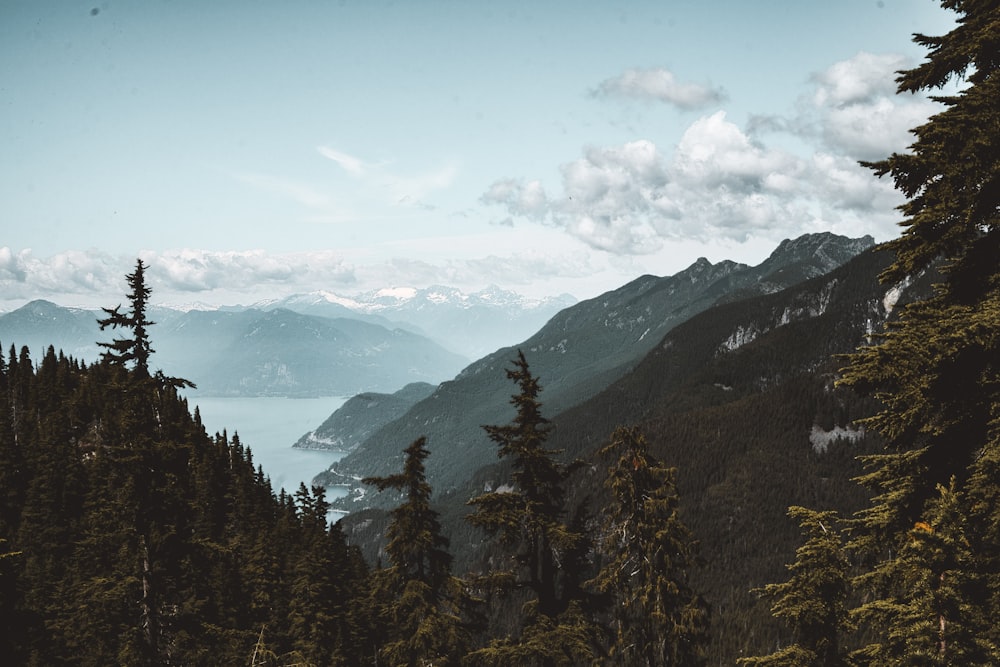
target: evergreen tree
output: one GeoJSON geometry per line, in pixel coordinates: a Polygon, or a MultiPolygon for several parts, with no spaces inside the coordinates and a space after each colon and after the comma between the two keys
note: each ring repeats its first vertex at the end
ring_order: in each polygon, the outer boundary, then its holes
{"type": "Polygon", "coordinates": [[[104,360],[114,363],[125,364],[131,362],[135,371],[142,376],[147,376],[149,372],[148,366],[149,358],[153,352],[147,330],[154,323],[148,320],[146,313],[151,292],[145,281],[146,266],[141,259],[137,259],[135,270],[126,277],[131,291],[127,294],[130,304],[130,311],[122,313],[120,304],[113,309],[102,308],[108,317],[97,320],[102,331],[109,327],[113,329],[122,328],[130,331],[132,336],[114,339],[111,343],[99,342],[98,345],[108,349],[102,356],[104,360]]]}
{"type": "Polygon", "coordinates": [[[708,614],[706,606],[687,584],[687,571],[696,564],[695,545],[691,534],[678,515],[679,496],[675,484],[676,470],[665,466],[648,452],[648,442],[638,428],[618,428],[600,454],[612,461],[605,485],[614,499],[605,512],[602,552],[607,561],[591,584],[598,590],[610,596],[613,640],[610,655],[614,664],[653,666],[703,664],[707,639],[708,614]]]}
{"type": "Polygon", "coordinates": [[[429,454],[422,436],[406,448],[403,472],[389,476],[365,478],[362,482],[376,486],[381,491],[392,489],[403,493],[404,501],[392,511],[385,550],[390,566],[374,573],[373,592],[378,624],[388,629],[378,653],[387,665],[412,667],[434,664],[457,665],[468,645],[468,631],[461,616],[467,600],[462,582],[451,574],[451,556],[448,550],[448,540],[442,534],[437,512],[430,507],[432,489],[426,480],[424,462],[429,454]]]}
{"type": "Polygon", "coordinates": [[[596,659],[596,629],[585,617],[579,588],[570,584],[578,579],[578,573],[567,572],[563,556],[577,552],[588,537],[565,522],[565,484],[575,466],[562,464],[556,458],[560,452],[545,448],[551,425],[542,414],[539,396],[542,386],[531,372],[523,352],[519,351],[507,376],[518,385],[519,392],[510,399],[517,413],[509,425],[483,427],[497,446],[500,459],[510,458],[512,466],[511,484],[473,498],[468,503],[474,508],[467,520],[498,539],[499,546],[508,554],[510,568],[496,568],[489,579],[500,589],[521,591],[528,596],[522,612],[524,626],[519,640],[504,639],[470,655],[470,663],[492,665],[515,664],[535,665],[582,664],[596,659]]]}
{"type": "Polygon", "coordinates": [[[948,487],[938,486],[938,498],[928,504],[926,520],[916,522],[906,536],[894,558],[882,562],[872,571],[860,578],[870,588],[892,591],[888,596],[865,603],[854,614],[870,628],[875,629],[875,640],[855,653],[856,660],[863,665],[995,665],[1000,653],[987,637],[994,620],[984,615],[984,609],[972,601],[982,585],[966,535],[967,522],[953,480],[948,487]]]}
{"type": "Polygon", "coordinates": [[[797,549],[795,562],[787,566],[791,576],[786,582],[766,585],[760,592],[773,601],[772,615],[785,621],[792,634],[792,643],[770,655],[740,659],[738,664],[750,667],[843,667],[848,665],[844,640],[850,626],[848,616],[848,596],[850,588],[849,564],[844,552],[836,512],[819,512],[801,507],[789,507],[789,516],[798,520],[806,541],[797,549]]]}
{"type": "Polygon", "coordinates": [[[882,278],[887,282],[904,281],[935,263],[943,278],[932,298],[906,307],[874,344],[853,354],[840,382],[876,396],[884,408],[862,423],[885,439],[885,452],[866,459],[867,470],[859,480],[873,491],[872,505],[857,516],[851,546],[873,570],[855,581],[868,602],[859,613],[876,637],[858,657],[876,664],[985,664],[979,640],[1000,644],[998,625],[983,627],[979,638],[960,632],[962,621],[948,613],[947,604],[973,610],[977,599],[987,617],[1000,617],[996,595],[975,594],[962,583],[988,575],[985,590],[995,589],[998,510],[988,489],[1000,440],[1000,269],[996,260],[1000,253],[1000,20],[1000,3],[945,0],[941,5],[957,13],[955,29],[940,37],[917,35],[914,41],[930,49],[927,60],[897,77],[900,92],[940,88],[954,80],[962,84],[954,94],[936,97],[946,108],[912,131],[917,136],[909,151],[869,165],[880,175],[889,174],[906,198],[902,235],[887,245],[897,256],[882,278]],[[946,511],[954,513],[946,526],[936,526],[933,519],[946,511]]]}

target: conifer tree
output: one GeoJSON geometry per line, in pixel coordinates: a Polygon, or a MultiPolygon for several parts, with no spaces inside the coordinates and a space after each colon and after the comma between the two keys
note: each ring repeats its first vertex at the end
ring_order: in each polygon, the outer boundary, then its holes
{"type": "MultiPolygon", "coordinates": [[[[901,236],[887,245],[897,256],[882,277],[885,282],[904,282],[934,264],[943,277],[932,297],[904,308],[877,341],[853,354],[840,382],[878,397],[883,408],[862,424],[883,437],[886,451],[866,459],[866,472],[859,480],[873,491],[872,505],[857,516],[850,545],[861,560],[872,564],[872,573],[855,581],[868,601],[860,616],[879,619],[872,632],[886,631],[859,655],[875,664],[926,660],[930,664],[983,664],[978,649],[959,635],[941,644],[938,627],[915,612],[916,606],[931,604],[931,588],[985,575],[996,564],[998,511],[983,502],[990,494],[982,483],[996,474],[980,462],[995,460],[1000,441],[1000,265],[1000,56],[1000,2],[943,0],[942,6],[956,12],[956,28],[942,36],[915,35],[915,42],[930,49],[926,61],[898,76],[899,92],[939,89],[954,81],[956,93],[935,97],[945,108],[913,131],[916,139],[908,151],[869,165],[879,176],[889,174],[908,201],[900,207],[905,217],[901,236]],[[957,516],[976,518],[963,526],[961,539],[934,526],[930,517],[957,503],[957,516]],[[941,561],[920,550],[947,534],[956,569],[942,579],[941,561]],[[966,558],[958,556],[965,539],[974,549],[966,558]],[[921,602],[911,597],[915,585],[926,590],[921,602]],[[934,527],[934,533],[921,530],[922,525],[934,527]],[[943,645],[943,653],[927,648],[943,645]]],[[[988,616],[1000,616],[996,595],[979,598],[988,616]]],[[[1000,644],[1000,631],[995,624],[982,630],[994,646],[1000,644]]],[[[960,586],[953,591],[956,601],[971,593],[960,586]]]]}
{"type": "Polygon", "coordinates": [[[967,521],[953,479],[948,487],[938,486],[938,497],[927,505],[926,520],[915,522],[894,558],[883,561],[872,571],[861,576],[861,583],[870,588],[892,591],[887,596],[868,602],[855,611],[855,615],[870,628],[874,629],[875,639],[855,653],[855,658],[860,664],[885,666],[902,664],[983,666],[996,664],[1000,651],[990,642],[989,633],[994,619],[984,615],[984,609],[974,602],[974,597],[982,588],[982,575],[978,573],[966,534],[967,521]]]}
{"type": "Polygon", "coordinates": [[[510,398],[516,412],[511,424],[483,426],[488,435],[497,445],[500,459],[510,458],[512,466],[511,484],[483,494],[468,501],[473,510],[466,520],[497,538],[499,547],[508,555],[510,567],[495,569],[490,578],[499,589],[522,591],[528,597],[522,612],[522,634],[520,638],[501,639],[469,656],[470,664],[494,665],[515,664],[533,665],[582,664],[597,658],[596,629],[587,617],[578,587],[567,584],[577,580],[577,574],[566,572],[563,556],[577,551],[588,537],[565,522],[565,484],[575,466],[561,463],[556,458],[561,451],[545,448],[551,425],[542,414],[539,398],[541,385],[530,369],[523,352],[518,351],[518,356],[506,373],[520,391],[510,398]]]}
{"type": "Polygon", "coordinates": [[[848,614],[848,596],[850,589],[849,564],[844,552],[836,513],[832,511],[819,512],[802,507],[789,507],[788,516],[798,520],[806,542],[797,549],[795,562],[787,566],[791,576],[786,582],[766,585],[760,592],[773,601],[772,614],[785,622],[791,632],[792,642],[787,646],[768,655],[740,659],[739,664],[748,667],[844,667],[849,664],[844,640],[850,629],[848,614]]]}
{"type": "Polygon", "coordinates": [[[403,502],[392,511],[385,549],[390,567],[375,572],[372,587],[378,624],[387,629],[378,655],[386,664],[403,667],[415,667],[432,664],[457,665],[467,649],[469,637],[462,615],[467,599],[462,582],[451,574],[452,557],[448,551],[448,539],[442,535],[437,512],[430,507],[432,489],[426,480],[424,461],[429,455],[425,438],[420,437],[406,448],[403,472],[388,476],[364,478],[363,483],[376,486],[380,490],[393,489],[403,493],[403,502]]]}
{"type": "Polygon", "coordinates": [[[122,312],[120,304],[113,308],[102,308],[108,317],[97,320],[102,331],[107,328],[130,330],[131,336],[114,339],[111,343],[99,342],[98,345],[108,349],[102,356],[106,361],[122,364],[131,363],[135,371],[142,376],[147,376],[149,372],[148,363],[153,350],[146,330],[154,323],[148,320],[146,313],[152,289],[146,285],[145,276],[146,266],[141,259],[137,259],[134,271],[126,276],[130,291],[127,295],[130,305],[129,312],[122,312]]]}
{"type": "Polygon", "coordinates": [[[612,641],[610,656],[613,664],[631,666],[698,665],[703,663],[707,638],[708,614],[706,606],[687,584],[687,571],[696,564],[695,544],[692,535],[678,515],[679,497],[675,482],[676,470],[665,466],[649,453],[647,441],[639,429],[622,427],[616,430],[600,454],[612,461],[605,485],[613,498],[604,515],[604,539],[600,549],[607,561],[591,585],[611,597],[612,641]]]}

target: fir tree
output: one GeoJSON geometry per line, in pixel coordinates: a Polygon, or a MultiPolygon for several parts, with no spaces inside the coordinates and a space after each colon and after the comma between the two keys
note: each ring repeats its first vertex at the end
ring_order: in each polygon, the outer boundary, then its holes
{"type": "Polygon", "coordinates": [[[403,493],[403,502],[392,511],[385,550],[390,566],[374,573],[373,593],[378,623],[388,630],[378,654],[389,665],[411,667],[430,664],[457,665],[468,645],[468,628],[463,624],[462,612],[467,599],[462,582],[451,574],[451,556],[448,550],[448,540],[442,534],[437,512],[430,507],[431,487],[426,481],[424,460],[430,455],[422,436],[406,448],[403,472],[389,476],[364,478],[363,483],[376,486],[380,490],[393,489],[403,493]]]}
{"type": "Polygon", "coordinates": [[[607,561],[591,584],[598,590],[610,596],[613,640],[610,654],[613,664],[654,666],[703,664],[707,641],[708,612],[706,606],[687,584],[687,571],[696,564],[695,545],[691,534],[678,515],[679,496],[675,484],[676,470],[665,466],[649,453],[647,441],[638,428],[618,428],[600,454],[612,461],[605,485],[614,499],[605,512],[602,552],[607,561]]]}
{"type": "Polygon", "coordinates": [[[497,665],[510,664],[541,665],[585,663],[596,658],[596,629],[585,617],[579,588],[571,584],[578,579],[578,573],[568,573],[563,556],[577,552],[587,536],[565,522],[565,484],[575,466],[562,464],[556,458],[560,452],[545,448],[551,425],[542,414],[539,396],[542,387],[531,371],[523,354],[520,350],[506,376],[518,385],[519,392],[510,399],[517,413],[509,425],[483,427],[497,445],[499,458],[512,460],[511,485],[477,496],[468,502],[474,508],[467,520],[498,539],[499,546],[508,554],[510,568],[496,568],[489,578],[501,590],[519,590],[528,596],[522,612],[523,628],[520,640],[504,639],[470,655],[471,664],[497,665]]]}
{"type": "Polygon", "coordinates": [[[916,522],[898,545],[898,553],[861,577],[860,582],[870,588],[892,591],[889,595],[867,602],[854,612],[858,619],[874,630],[875,639],[854,654],[858,663],[868,665],[918,664],[923,665],[993,665],[1000,656],[988,637],[993,622],[973,600],[982,583],[966,534],[967,521],[953,480],[948,487],[938,486],[938,495],[928,506],[926,520],[916,522]]]}
{"type": "Polygon", "coordinates": [[[121,304],[112,309],[102,308],[108,317],[97,320],[102,332],[105,328],[120,329],[131,331],[131,336],[114,339],[111,343],[99,342],[98,345],[108,349],[101,357],[108,362],[123,364],[131,363],[135,371],[143,377],[149,374],[148,362],[153,350],[146,330],[154,323],[148,320],[146,313],[152,289],[146,285],[145,276],[146,266],[141,259],[137,259],[135,270],[126,276],[130,291],[127,295],[130,305],[130,312],[121,312],[121,304]]]}
{"type": "Polygon", "coordinates": [[[795,562],[787,566],[791,576],[786,582],[767,585],[759,592],[773,600],[772,615],[785,621],[793,637],[789,645],[769,655],[740,659],[738,664],[750,667],[843,667],[848,664],[844,639],[850,629],[848,614],[848,597],[850,589],[849,563],[845,555],[835,511],[819,512],[794,505],[789,510],[788,515],[798,520],[806,542],[797,549],[795,562]]]}
{"type": "MultiPolygon", "coordinates": [[[[936,263],[943,278],[932,298],[906,307],[874,344],[853,354],[841,382],[878,397],[884,409],[862,423],[885,439],[885,452],[866,459],[866,472],[860,479],[874,494],[872,505],[857,516],[851,546],[873,570],[855,581],[868,601],[859,613],[877,636],[858,657],[874,664],[984,664],[979,638],[1000,645],[1000,631],[994,623],[975,641],[958,631],[963,624],[940,606],[946,602],[970,610],[970,592],[961,582],[992,574],[996,565],[998,508],[987,506],[990,494],[983,482],[996,476],[990,465],[1000,444],[1000,272],[996,261],[1000,253],[1000,20],[999,3],[946,0],[941,5],[957,13],[955,29],[940,37],[917,35],[914,40],[930,50],[926,61],[898,76],[899,92],[935,89],[958,80],[957,93],[936,97],[945,109],[912,131],[917,136],[909,151],[869,165],[880,175],[889,174],[906,198],[902,235],[887,245],[897,256],[882,278],[887,282],[904,281],[936,263]],[[949,526],[936,526],[932,519],[947,508],[955,513],[949,526]],[[955,630],[956,634],[942,642],[938,620],[955,630]]],[[[996,595],[976,595],[987,616],[1000,616],[996,595]]]]}

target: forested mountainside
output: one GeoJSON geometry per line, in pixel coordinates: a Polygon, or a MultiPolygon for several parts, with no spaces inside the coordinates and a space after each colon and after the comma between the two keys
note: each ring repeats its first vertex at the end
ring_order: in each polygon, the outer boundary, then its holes
{"type": "Polygon", "coordinates": [[[400,464],[399,444],[423,435],[441,452],[427,460],[429,478],[440,491],[463,484],[475,469],[492,461],[492,452],[480,426],[507,419],[509,390],[503,378],[504,369],[518,348],[523,350],[546,387],[546,405],[553,414],[593,396],[638,363],[670,329],[719,302],[743,296],[775,292],[796,283],[806,276],[822,275],[872,245],[872,238],[852,239],[823,232],[784,242],[756,268],[725,261],[714,265],[702,258],[685,270],[669,277],[643,276],[617,290],[567,308],[551,319],[540,331],[516,347],[504,348],[473,363],[399,418],[386,424],[334,467],[338,475],[317,475],[316,483],[390,472],[400,464]]]}
{"type": "MultiPolygon", "coordinates": [[[[782,641],[780,628],[750,589],[780,578],[798,543],[798,527],[785,516],[789,505],[831,508],[848,515],[862,508],[867,495],[852,479],[862,472],[856,456],[876,452],[881,440],[853,427],[853,422],[874,410],[874,404],[849,390],[833,388],[841,354],[852,352],[883,326],[892,311],[912,299],[929,294],[933,271],[903,289],[880,285],[876,277],[891,264],[891,254],[871,249],[827,274],[778,292],[717,305],[674,327],[633,370],[590,399],[561,413],[549,410],[543,377],[539,402],[554,425],[547,446],[562,453],[558,460],[587,462],[567,483],[568,511],[594,515],[611,501],[601,484],[610,472],[598,453],[618,427],[634,425],[646,436],[650,454],[675,470],[681,516],[700,542],[703,566],[690,569],[690,579],[712,609],[710,664],[732,664],[735,658],[782,641]]],[[[456,553],[456,567],[477,570],[489,557],[490,547],[468,523],[466,501],[487,490],[503,486],[514,472],[508,464],[494,463],[476,471],[468,482],[440,498],[443,530],[460,549],[456,553]]],[[[350,542],[362,546],[369,560],[376,558],[386,521],[373,510],[353,514],[343,521],[350,542]]],[[[453,458],[449,444],[428,440],[429,461],[439,455],[446,462],[453,458]]],[[[508,404],[500,423],[514,419],[515,408],[508,404]]],[[[496,446],[486,443],[487,452],[496,462],[496,446]]]]}
{"type": "Polygon", "coordinates": [[[302,448],[323,449],[338,451],[351,451],[356,448],[376,431],[387,423],[400,417],[417,403],[433,393],[435,386],[427,383],[412,383],[391,394],[368,392],[356,395],[349,399],[318,427],[302,436],[293,446],[302,448]]]}
{"type": "Polygon", "coordinates": [[[247,448],[225,434],[209,435],[176,392],[174,379],[109,361],[85,366],[50,349],[36,368],[25,349],[0,361],[0,622],[0,651],[6,664],[155,665],[250,664],[250,655],[283,655],[286,663],[331,664],[332,658],[359,665],[364,651],[364,619],[355,608],[366,593],[367,568],[356,549],[347,546],[339,525],[329,526],[323,493],[300,488],[295,495],[275,494],[247,448]]]}

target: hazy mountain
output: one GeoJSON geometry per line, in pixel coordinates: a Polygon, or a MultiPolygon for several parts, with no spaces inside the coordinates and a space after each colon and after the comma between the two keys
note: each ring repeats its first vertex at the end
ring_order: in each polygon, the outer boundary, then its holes
{"type": "Polygon", "coordinates": [[[35,359],[40,359],[50,344],[56,349],[76,358],[93,360],[99,356],[100,349],[95,343],[101,336],[97,322],[97,314],[89,310],[65,308],[44,300],[36,300],[8,313],[0,314],[0,344],[4,345],[3,354],[7,354],[12,345],[20,352],[20,347],[27,346],[35,359]]]}
{"type": "Polygon", "coordinates": [[[540,299],[530,299],[511,291],[503,290],[495,286],[470,294],[451,287],[433,286],[425,289],[401,288],[385,288],[353,297],[345,297],[329,292],[298,294],[279,300],[254,304],[258,309],[285,308],[299,313],[335,317],[354,317],[392,328],[397,327],[425,334],[449,349],[471,358],[476,358],[522,339],[536,331],[557,312],[575,303],[576,299],[569,295],[540,299]]]}
{"type": "MultiPolygon", "coordinates": [[[[328,318],[298,314],[288,310],[188,311],[155,309],[149,314],[156,323],[150,332],[154,351],[152,366],[195,382],[202,393],[221,395],[273,395],[277,396],[352,395],[361,391],[391,391],[412,382],[436,382],[456,374],[468,361],[419,334],[346,318],[328,318]]],[[[61,307],[45,301],[35,301],[0,317],[0,343],[20,347],[27,344],[37,360],[50,344],[81,360],[95,361],[101,352],[95,341],[110,341],[117,333],[99,330],[97,320],[103,313],[61,307]]]]}
{"type": "Polygon", "coordinates": [[[548,413],[555,414],[591,397],[628,372],[676,326],[719,303],[742,296],[771,293],[802,281],[803,276],[823,274],[873,244],[871,237],[854,240],[824,232],[781,243],[767,260],[755,267],[725,261],[714,264],[702,258],[683,271],[668,277],[644,276],[612,292],[562,310],[541,329],[518,346],[502,349],[469,365],[453,380],[442,383],[432,395],[420,402],[399,419],[388,423],[334,467],[339,476],[383,475],[399,469],[401,450],[418,436],[427,435],[429,448],[442,454],[427,460],[428,477],[440,492],[462,484],[475,469],[491,461],[495,455],[480,426],[484,424],[505,423],[510,417],[510,384],[504,373],[519,346],[546,390],[543,397],[548,413]]]}
{"type": "Polygon", "coordinates": [[[390,421],[397,419],[418,402],[433,393],[435,386],[428,383],[412,383],[392,394],[366,392],[350,398],[316,429],[302,436],[293,446],[303,448],[349,451],[353,450],[376,431],[390,421]]]}

